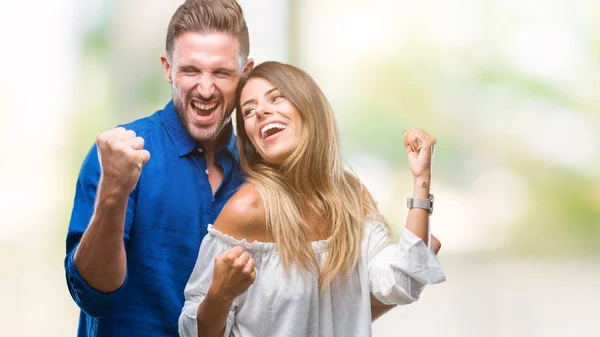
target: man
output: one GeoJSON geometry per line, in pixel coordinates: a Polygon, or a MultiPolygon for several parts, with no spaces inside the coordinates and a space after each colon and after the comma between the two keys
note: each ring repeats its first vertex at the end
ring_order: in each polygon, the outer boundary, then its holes
{"type": "MultiPolygon", "coordinates": [[[[102,133],[84,160],[78,179],[73,209],[66,242],[67,253],[65,264],[68,289],[81,310],[77,336],[177,336],[178,317],[183,306],[183,290],[192,271],[208,224],[213,222],[228,199],[244,181],[238,164],[230,116],[234,108],[235,92],[239,78],[253,69],[253,61],[248,59],[249,45],[248,31],[240,6],[233,0],[187,0],[173,15],[167,31],[166,53],[161,56],[165,78],[172,87],[172,100],[163,109],[150,116],[102,133]]],[[[389,309],[378,305],[376,315],[389,309]]]]}

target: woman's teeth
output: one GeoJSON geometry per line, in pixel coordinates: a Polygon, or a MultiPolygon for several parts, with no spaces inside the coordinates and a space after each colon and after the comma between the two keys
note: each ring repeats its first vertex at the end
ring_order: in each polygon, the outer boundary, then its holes
{"type": "Polygon", "coordinates": [[[264,126],[261,130],[261,138],[264,139],[268,136],[272,135],[285,129],[286,129],[286,125],[279,123],[271,123],[264,126]],[[267,134],[267,130],[268,131],[272,129],[276,129],[275,132],[271,132],[267,134]]]}

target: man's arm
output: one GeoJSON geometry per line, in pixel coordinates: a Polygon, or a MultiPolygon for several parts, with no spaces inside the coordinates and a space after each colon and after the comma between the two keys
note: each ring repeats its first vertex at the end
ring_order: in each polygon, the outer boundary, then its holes
{"type": "MultiPolygon", "coordinates": [[[[387,305],[382,303],[378,300],[372,295],[370,296],[371,302],[371,313],[372,321],[374,321],[389,311],[397,305],[387,305]]],[[[431,248],[434,252],[436,256],[441,248],[441,242],[433,235],[431,235],[431,248]]]]}
{"type": "Polygon", "coordinates": [[[132,131],[127,131],[121,127],[103,133],[98,137],[96,145],[85,160],[78,182],[76,197],[67,240],[67,256],[65,264],[69,289],[77,304],[91,316],[100,317],[110,309],[111,302],[109,294],[119,289],[125,281],[127,268],[124,242],[127,213],[133,214],[130,195],[137,183],[142,166],[149,158],[149,153],[143,149],[143,140],[132,131]],[[85,223],[85,218],[90,219],[89,224],[85,223]]]}
{"type": "Polygon", "coordinates": [[[79,245],[76,249],[73,261],[80,275],[90,287],[104,293],[109,293],[118,289],[124,283],[127,268],[125,248],[123,240],[128,196],[117,195],[110,191],[104,191],[111,188],[104,186],[101,179],[97,195],[97,203],[91,220],[87,229],[83,235],[79,245]]]}

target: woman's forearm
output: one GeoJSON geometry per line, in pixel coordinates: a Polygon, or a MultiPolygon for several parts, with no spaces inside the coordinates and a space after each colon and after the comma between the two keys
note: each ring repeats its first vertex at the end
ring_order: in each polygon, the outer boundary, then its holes
{"type": "MultiPolygon", "coordinates": [[[[420,208],[413,208],[409,210],[406,223],[406,228],[411,232],[423,240],[426,244],[428,243],[429,229],[429,210],[420,208]]],[[[430,188],[431,176],[425,176],[423,177],[415,177],[414,182],[414,189],[413,198],[423,198],[428,199],[430,194],[430,188]]]]}
{"type": "Polygon", "coordinates": [[[228,314],[233,302],[221,299],[207,294],[204,300],[200,303],[197,314],[198,336],[207,337],[222,337],[224,334],[226,326],[228,314]]]}

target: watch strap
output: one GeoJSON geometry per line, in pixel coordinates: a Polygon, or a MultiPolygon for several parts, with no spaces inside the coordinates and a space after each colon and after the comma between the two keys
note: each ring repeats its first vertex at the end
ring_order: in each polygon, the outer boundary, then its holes
{"type": "Polygon", "coordinates": [[[428,210],[430,214],[432,213],[433,209],[433,195],[430,194],[430,198],[426,199],[427,198],[410,198],[412,197],[407,198],[407,206],[409,209],[412,208],[419,208],[428,210]]]}

